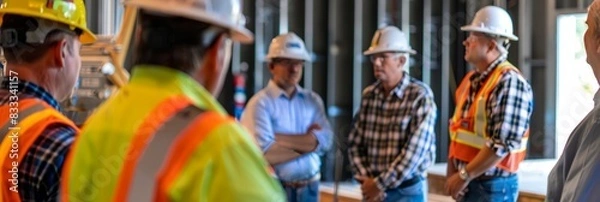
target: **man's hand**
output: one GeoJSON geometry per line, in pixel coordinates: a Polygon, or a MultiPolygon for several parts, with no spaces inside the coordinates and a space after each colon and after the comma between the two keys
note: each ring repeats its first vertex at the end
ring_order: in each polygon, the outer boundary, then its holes
{"type": "Polygon", "coordinates": [[[385,193],[381,190],[378,187],[374,179],[369,177],[362,176],[357,178],[357,180],[361,182],[361,189],[362,193],[366,200],[367,201],[371,202],[372,201],[383,201],[385,198],[385,193]]]}
{"type": "Polygon", "coordinates": [[[461,179],[458,173],[455,173],[448,178],[445,187],[446,191],[452,198],[456,200],[460,200],[468,190],[466,188],[469,182],[462,179],[461,179]]]}
{"type": "Polygon", "coordinates": [[[316,123],[314,123],[310,125],[307,130],[307,134],[311,134],[312,133],[314,134],[316,131],[321,130],[322,127],[318,124],[316,123]]]}

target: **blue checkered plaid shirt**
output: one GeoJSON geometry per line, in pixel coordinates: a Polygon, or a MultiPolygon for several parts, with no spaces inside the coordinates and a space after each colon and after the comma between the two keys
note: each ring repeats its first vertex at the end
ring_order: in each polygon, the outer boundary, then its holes
{"type": "MultiPolygon", "coordinates": [[[[50,126],[44,130],[43,134],[36,139],[30,148],[19,166],[19,182],[18,190],[22,201],[57,201],[61,170],[67,153],[74,140],[75,130],[69,126],[58,124],[50,126]]],[[[18,94],[19,100],[30,98],[36,98],[44,101],[58,110],[60,110],[58,102],[45,90],[39,86],[30,82],[20,81],[18,85],[18,94]]],[[[2,81],[2,89],[0,89],[0,105],[8,104],[11,95],[8,90],[8,79],[2,81]]]]}

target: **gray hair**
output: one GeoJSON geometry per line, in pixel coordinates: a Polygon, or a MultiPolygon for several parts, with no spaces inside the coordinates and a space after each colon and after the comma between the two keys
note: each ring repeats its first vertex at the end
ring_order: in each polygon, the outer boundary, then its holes
{"type": "Polygon", "coordinates": [[[396,57],[399,58],[401,57],[405,57],[405,62],[402,67],[405,71],[407,67],[408,68],[409,68],[410,58],[410,54],[405,52],[400,52],[402,53],[397,53],[396,57]]]}

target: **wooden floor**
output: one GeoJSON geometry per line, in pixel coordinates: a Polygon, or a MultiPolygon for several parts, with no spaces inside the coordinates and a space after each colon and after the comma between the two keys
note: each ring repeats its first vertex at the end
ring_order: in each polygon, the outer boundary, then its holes
{"type": "MultiPolygon", "coordinates": [[[[543,160],[533,160],[531,161],[525,161],[522,165],[519,172],[519,202],[545,202],[546,177],[554,163],[553,161],[543,160]]],[[[428,197],[428,201],[435,202],[455,201],[450,197],[444,195],[443,187],[446,181],[445,170],[445,164],[437,164],[432,167],[428,173],[428,189],[429,193],[428,197]]],[[[362,197],[360,192],[360,188],[358,184],[354,184],[347,182],[339,183],[338,190],[338,202],[361,202],[362,197]]],[[[326,202],[334,202],[334,188],[333,183],[323,183],[320,187],[321,201],[326,202]]]]}
{"type": "MultiPolygon", "coordinates": [[[[362,197],[358,194],[354,193],[350,193],[343,192],[345,193],[339,193],[337,202],[361,202],[362,197]]],[[[431,202],[454,202],[451,197],[447,196],[430,193],[428,196],[428,201],[431,202]]],[[[321,189],[320,197],[320,201],[323,202],[334,202],[334,195],[332,190],[326,189],[321,189]]]]}

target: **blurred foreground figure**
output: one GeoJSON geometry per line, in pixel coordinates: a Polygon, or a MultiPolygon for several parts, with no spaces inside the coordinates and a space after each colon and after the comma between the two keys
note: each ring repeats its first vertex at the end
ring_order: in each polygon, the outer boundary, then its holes
{"type": "MultiPolygon", "coordinates": [[[[546,199],[550,202],[577,202],[598,201],[600,198],[600,110],[600,90],[595,93],[594,100],[595,104],[593,109],[574,130],[569,137],[563,152],[555,166],[548,177],[548,186],[546,199]]],[[[587,62],[591,67],[596,78],[600,85],[600,2],[595,0],[588,9],[588,14],[586,22],[588,28],[584,36],[584,43],[587,55],[587,62]]]]}
{"type": "Polygon", "coordinates": [[[286,201],[281,186],[268,172],[268,165],[252,138],[233,118],[228,115],[215,99],[222,87],[225,75],[228,71],[232,44],[232,40],[245,43],[253,41],[253,34],[244,27],[241,0],[127,0],[124,5],[138,7],[140,11],[131,81],[94,113],[87,121],[67,161],[61,195],[62,201],[167,201],[178,202],[207,201],[286,201]]]}

